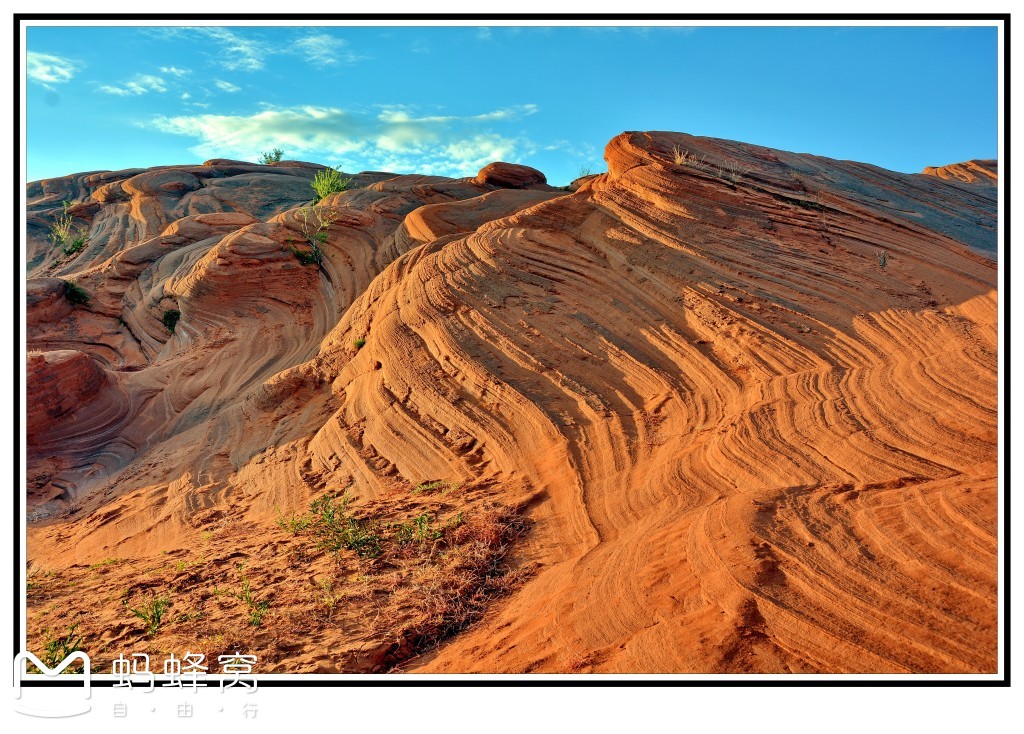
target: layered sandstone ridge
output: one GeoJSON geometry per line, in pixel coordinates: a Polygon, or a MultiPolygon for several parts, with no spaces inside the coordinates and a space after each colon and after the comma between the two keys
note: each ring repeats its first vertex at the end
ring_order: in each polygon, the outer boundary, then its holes
{"type": "MultiPolygon", "coordinates": [[[[860,164],[675,133],[617,135],[606,148],[607,172],[556,190],[533,168],[494,163],[469,179],[360,173],[351,188],[322,202],[333,214],[321,266],[303,266],[293,254],[314,168],[209,161],[202,166],[84,174],[29,185],[29,460],[30,562],[42,567],[114,557],[177,552],[228,518],[276,533],[275,518],[325,489],[345,489],[360,502],[383,501],[399,489],[437,480],[481,488],[529,513],[534,527],[513,560],[538,568],[532,578],[477,623],[408,669],[438,672],[994,672],[996,663],[996,188],[963,182],[996,170],[975,162],[909,175],[860,164]],[[45,225],[67,199],[91,237],[78,257],[60,260],[45,241],[45,225]],[[91,296],[86,306],[66,303],[57,276],[74,282],[91,296]],[[161,320],[171,308],[182,315],[171,334],[161,320]]],[[[343,645],[345,629],[333,629],[319,643],[343,645]]]]}
{"type": "Polygon", "coordinates": [[[947,180],[956,180],[966,183],[976,183],[996,186],[998,179],[998,168],[997,161],[992,159],[974,160],[961,163],[937,167],[926,167],[922,173],[926,175],[932,175],[947,180]]]}

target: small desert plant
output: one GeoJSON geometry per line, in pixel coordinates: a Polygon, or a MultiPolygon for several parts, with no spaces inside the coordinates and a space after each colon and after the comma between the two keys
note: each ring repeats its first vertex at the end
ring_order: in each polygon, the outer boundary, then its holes
{"type": "Polygon", "coordinates": [[[724,169],[720,169],[720,176],[721,176],[730,180],[734,183],[738,183],[741,177],[746,176],[752,169],[748,167],[744,167],[737,163],[733,162],[727,162],[724,169]]]}
{"type": "Polygon", "coordinates": [[[352,516],[348,513],[349,498],[321,497],[310,504],[310,526],[320,549],[338,552],[343,549],[355,551],[361,557],[378,557],[382,549],[377,523],[352,516]]]}
{"type": "Polygon", "coordinates": [[[249,625],[255,628],[262,626],[263,620],[269,609],[270,606],[268,601],[257,601],[252,593],[250,580],[242,572],[241,576],[242,582],[241,591],[236,597],[245,603],[249,614],[249,625]]]}
{"type": "Polygon", "coordinates": [[[365,338],[359,338],[353,340],[353,346],[358,350],[365,346],[366,342],[365,338]]]}
{"type": "Polygon", "coordinates": [[[674,163],[677,165],[688,165],[694,161],[694,157],[686,150],[682,150],[677,146],[673,146],[672,150],[674,163]]]}
{"type": "Polygon", "coordinates": [[[259,159],[259,163],[263,165],[268,165],[280,162],[282,159],[284,152],[282,149],[275,147],[270,153],[262,152],[259,159]]]}
{"type": "Polygon", "coordinates": [[[279,515],[276,521],[277,525],[284,530],[292,534],[297,534],[306,529],[311,519],[306,515],[298,515],[293,512],[290,516],[286,517],[279,511],[279,515]]]}
{"type": "Polygon", "coordinates": [[[328,618],[332,615],[340,597],[335,591],[334,582],[329,579],[318,579],[316,582],[316,600],[318,604],[323,606],[326,612],[328,618]]]}
{"type": "Polygon", "coordinates": [[[884,250],[879,250],[876,254],[880,266],[882,270],[885,270],[888,260],[888,253],[884,250]]]}
{"type": "Polygon", "coordinates": [[[49,238],[55,247],[59,247],[65,255],[73,255],[80,251],[85,245],[88,240],[88,232],[85,227],[74,227],[74,219],[69,210],[71,201],[64,201],[62,212],[50,226],[49,238]]]}
{"type": "MultiPolygon", "coordinates": [[[[60,636],[52,636],[50,629],[44,630],[44,634],[47,636],[41,658],[42,662],[50,668],[54,668],[71,654],[82,650],[83,637],[75,633],[79,623],[75,623],[69,627],[67,634],[60,636]]],[[[80,672],[81,664],[76,664],[65,669],[64,673],[80,672]]]]}
{"type": "Polygon", "coordinates": [[[64,297],[73,304],[78,305],[83,305],[88,304],[90,298],[87,292],[75,283],[64,280],[64,297]]]}
{"type": "Polygon", "coordinates": [[[423,513],[409,522],[393,525],[395,540],[402,546],[413,542],[422,543],[439,539],[444,535],[444,529],[433,527],[431,519],[427,513],[423,513]]]}
{"type": "Polygon", "coordinates": [[[312,251],[305,251],[294,247],[290,249],[302,266],[313,265],[319,265],[322,261],[322,254],[319,249],[315,249],[312,251]]]}
{"type": "Polygon", "coordinates": [[[118,559],[110,557],[107,557],[98,562],[88,566],[89,571],[101,569],[107,566],[118,564],[123,562],[123,559],[118,559]]]}
{"type": "Polygon", "coordinates": [[[162,317],[162,323],[172,335],[175,331],[175,328],[181,316],[180,311],[175,309],[165,310],[162,317]]]}
{"type": "Polygon", "coordinates": [[[314,204],[325,198],[331,194],[345,191],[351,179],[344,177],[339,170],[332,168],[325,168],[317,171],[311,184],[311,186],[315,192],[314,204]]]}
{"type": "Polygon", "coordinates": [[[329,226],[338,219],[337,213],[325,207],[308,206],[299,208],[296,215],[300,221],[302,233],[311,249],[310,253],[292,246],[291,251],[299,260],[302,265],[319,264],[323,261],[323,252],[319,246],[327,241],[329,226]]]}
{"type": "Polygon", "coordinates": [[[138,608],[129,608],[129,611],[144,622],[147,636],[152,637],[158,632],[164,615],[171,604],[169,597],[153,595],[138,608]]]}
{"type": "Polygon", "coordinates": [[[412,494],[417,494],[425,492],[430,493],[441,489],[444,487],[445,483],[441,481],[435,481],[431,482],[427,482],[416,485],[411,491],[412,494]]]}
{"type": "Polygon", "coordinates": [[[593,175],[593,168],[589,165],[582,165],[577,175],[576,179],[587,177],[593,175]]]}

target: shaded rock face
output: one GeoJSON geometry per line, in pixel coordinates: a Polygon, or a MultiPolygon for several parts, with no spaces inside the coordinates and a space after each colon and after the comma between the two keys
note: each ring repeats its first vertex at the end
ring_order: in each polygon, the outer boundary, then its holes
{"type": "MultiPolygon", "coordinates": [[[[578,180],[570,192],[553,190],[535,169],[495,162],[470,179],[364,173],[321,204],[328,221],[320,264],[303,265],[294,251],[308,246],[311,166],[210,161],[202,166],[81,174],[30,185],[29,404],[30,562],[42,567],[185,551],[199,532],[233,532],[234,553],[280,546],[270,593],[286,593],[288,536],[276,520],[325,492],[347,492],[355,503],[407,502],[411,488],[443,481],[529,512],[534,528],[508,564],[538,569],[521,589],[411,669],[434,672],[994,672],[996,664],[996,191],[977,161],[916,175],[739,143],[666,132],[628,132],[607,144],[608,173],[578,180]],[[56,259],[40,230],[65,198],[79,203],[91,243],[73,259],[56,259]],[[89,295],[88,304],[66,303],[54,274],[73,281],[89,295]],[[64,430],[68,415],[97,430],[64,430]],[[163,318],[180,313],[172,334],[163,318]]],[[[325,625],[297,651],[356,644],[342,627],[325,625]]],[[[309,670],[337,670],[318,658],[309,670]]]]}

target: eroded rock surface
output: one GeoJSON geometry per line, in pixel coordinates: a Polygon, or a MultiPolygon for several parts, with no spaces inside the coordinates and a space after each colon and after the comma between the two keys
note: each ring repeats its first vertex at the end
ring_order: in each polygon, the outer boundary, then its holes
{"type": "MultiPolygon", "coordinates": [[[[406,502],[412,488],[443,481],[527,512],[534,527],[505,563],[537,571],[466,630],[405,668],[433,672],[996,672],[996,196],[994,163],[970,162],[909,176],[867,165],[676,133],[630,132],[615,137],[605,151],[609,171],[556,191],[535,169],[495,162],[470,179],[366,173],[322,203],[331,218],[319,266],[300,263],[313,165],[209,161],[202,166],[80,174],[29,185],[30,512],[29,560],[37,568],[99,563],[107,557],[185,557],[200,533],[229,533],[235,552],[261,559],[261,579],[285,599],[298,572],[283,561],[290,539],[277,520],[326,491],[346,491],[356,503],[406,502]],[[74,258],[58,258],[44,233],[64,199],[91,237],[74,258]],[[89,293],[88,304],[68,304],[58,276],[89,293]],[[169,311],[181,313],[172,334],[163,321],[169,311]]],[[[309,671],[344,669],[313,650],[354,644],[343,625],[323,624],[312,641],[265,642],[267,652],[309,671]]],[[[94,609],[96,630],[124,611],[94,609]]],[[[282,606],[277,640],[294,621],[282,606]]],[[[222,603],[210,619],[231,617],[222,603]]]]}

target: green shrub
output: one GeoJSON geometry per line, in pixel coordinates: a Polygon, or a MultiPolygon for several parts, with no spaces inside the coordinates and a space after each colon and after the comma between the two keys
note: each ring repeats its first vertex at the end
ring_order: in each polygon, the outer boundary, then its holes
{"type": "Polygon", "coordinates": [[[269,602],[265,601],[257,601],[252,593],[250,581],[243,572],[241,576],[242,582],[241,592],[236,597],[245,603],[249,614],[249,625],[255,628],[261,627],[265,616],[268,612],[270,607],[269,602]]]}
{"type": "Polygon", "coordinates": [[[181,314],[179,310],[173,309],[165,311],[162,318],[162,323],[172,335],[175,331],[175,328],[180,319],[181,314]]]}
{"type": "Polygon", "coordinates": [[[290,248],[302,265],[319,264],[323,261],[323,252],[319,246],[327,241],[330,225],[338,219],[338,214],[329,208],[320,206],[307,206],[297,209],[296,217],[301,223],[301,231],[311,249],[310,253],[294,247],[290,248]]]}
{"type": "Polygon", "coordinates": [[[343,549],[352,550],[362,557],[377,557],[382,551],[378,524],[370,520],[359,519],[348,514],[348,498],[322,497],[311,502],[309,526],[317,539],[319,549],[337,552],[343,549]]]}
{"type": "Polygon", "coordinates": [[[411,491],[412,494],[418,494],[422,492],[432,493],[443,488],[445,482],[439,481],[421,483],[415,486],[411,491]]]}
{"type": "Polygon", "coordinates": [[[366,343],[365,338],[358,338],[353,341],[353,345],[357,350],[362,348],[366,343]]]}
{"type": "Polygon", "coordinates": [[[258,162],[263,165],[268,165],[280,162],[283,156],[283,150],[275,147],[270,153],[262,152],[258,162]]]}
{"type": "Polygon", "coordinates": [[[78,305],[84,305],[89,303],[90,298],[87,292],[75,283],[64,280],[64,297],[73,304],[78,305]]]}
{"type": "Polygon", "coordinates": [[[292,246],[291,251],[303,266],[312,265],[318,265],[322,262],[323,256],[318,247],[310,251],[301,250],[292,246]]]}
{"type": "MultiPolygon", "coordinates": [[[[443,536],[447,527],[437,528],[432,526],[432,522],[429,514],[424,513],[408,522],[399,524],[393,526],[395,540],[402,546],[413,542],[422,543],[439,539],[443,536]]],[[[461,522],[461,514],[458,521],[461,522]]]]}
{"type": "MultiPolygon", "coordinates": [[[[44,650],[40,660],[51,669],[58,665],[71,654],[82,650],[83,637],[75,633],[79,623],[76,623],[70,626],[67,634],[59,637],[52,637],[49,629],[43,631],[47,638],[44,644],[44,650]]],[[[71,673],[80,672],[82,667],[79,663],[65,669],[63,673],[71,673]]]]}
{"type": "Polygon", "coordinates": [[[133,614],[144,622],[147,636],[153,637],[159,630],[160,625],[164,615],[171,604],[169,597],[165,596],[158,596],[153,595],[141,607],[129,609],[133,614]]]}
{"type": "Polygon", "coordinates": [[[66,256],[76,254],[84,247],[88,240],[88,230],[83,227],[74,227],[74,217],[69,213],[71,201],[64,201],[62,212],[50,226],[49,238],[55,247],[59,247],[66,256]]]}
{"type": "Polygon", "coordinates": [[[290,516],[286,517],[279,513],[276,523],[282,529],[292,534],[297,534],[305,529],[309,525],[310,519],[307,515],[298,515],[293,512],[290,516]]]}
{"type": "Polygon", "coordinates": [[[331,194],[345,191],[351,180],[350,178],[343,177],[341,172],[333,168],[325,168],[317,171],[311,185],[316,194],[314,204],[325,198],[331,194]]]}

